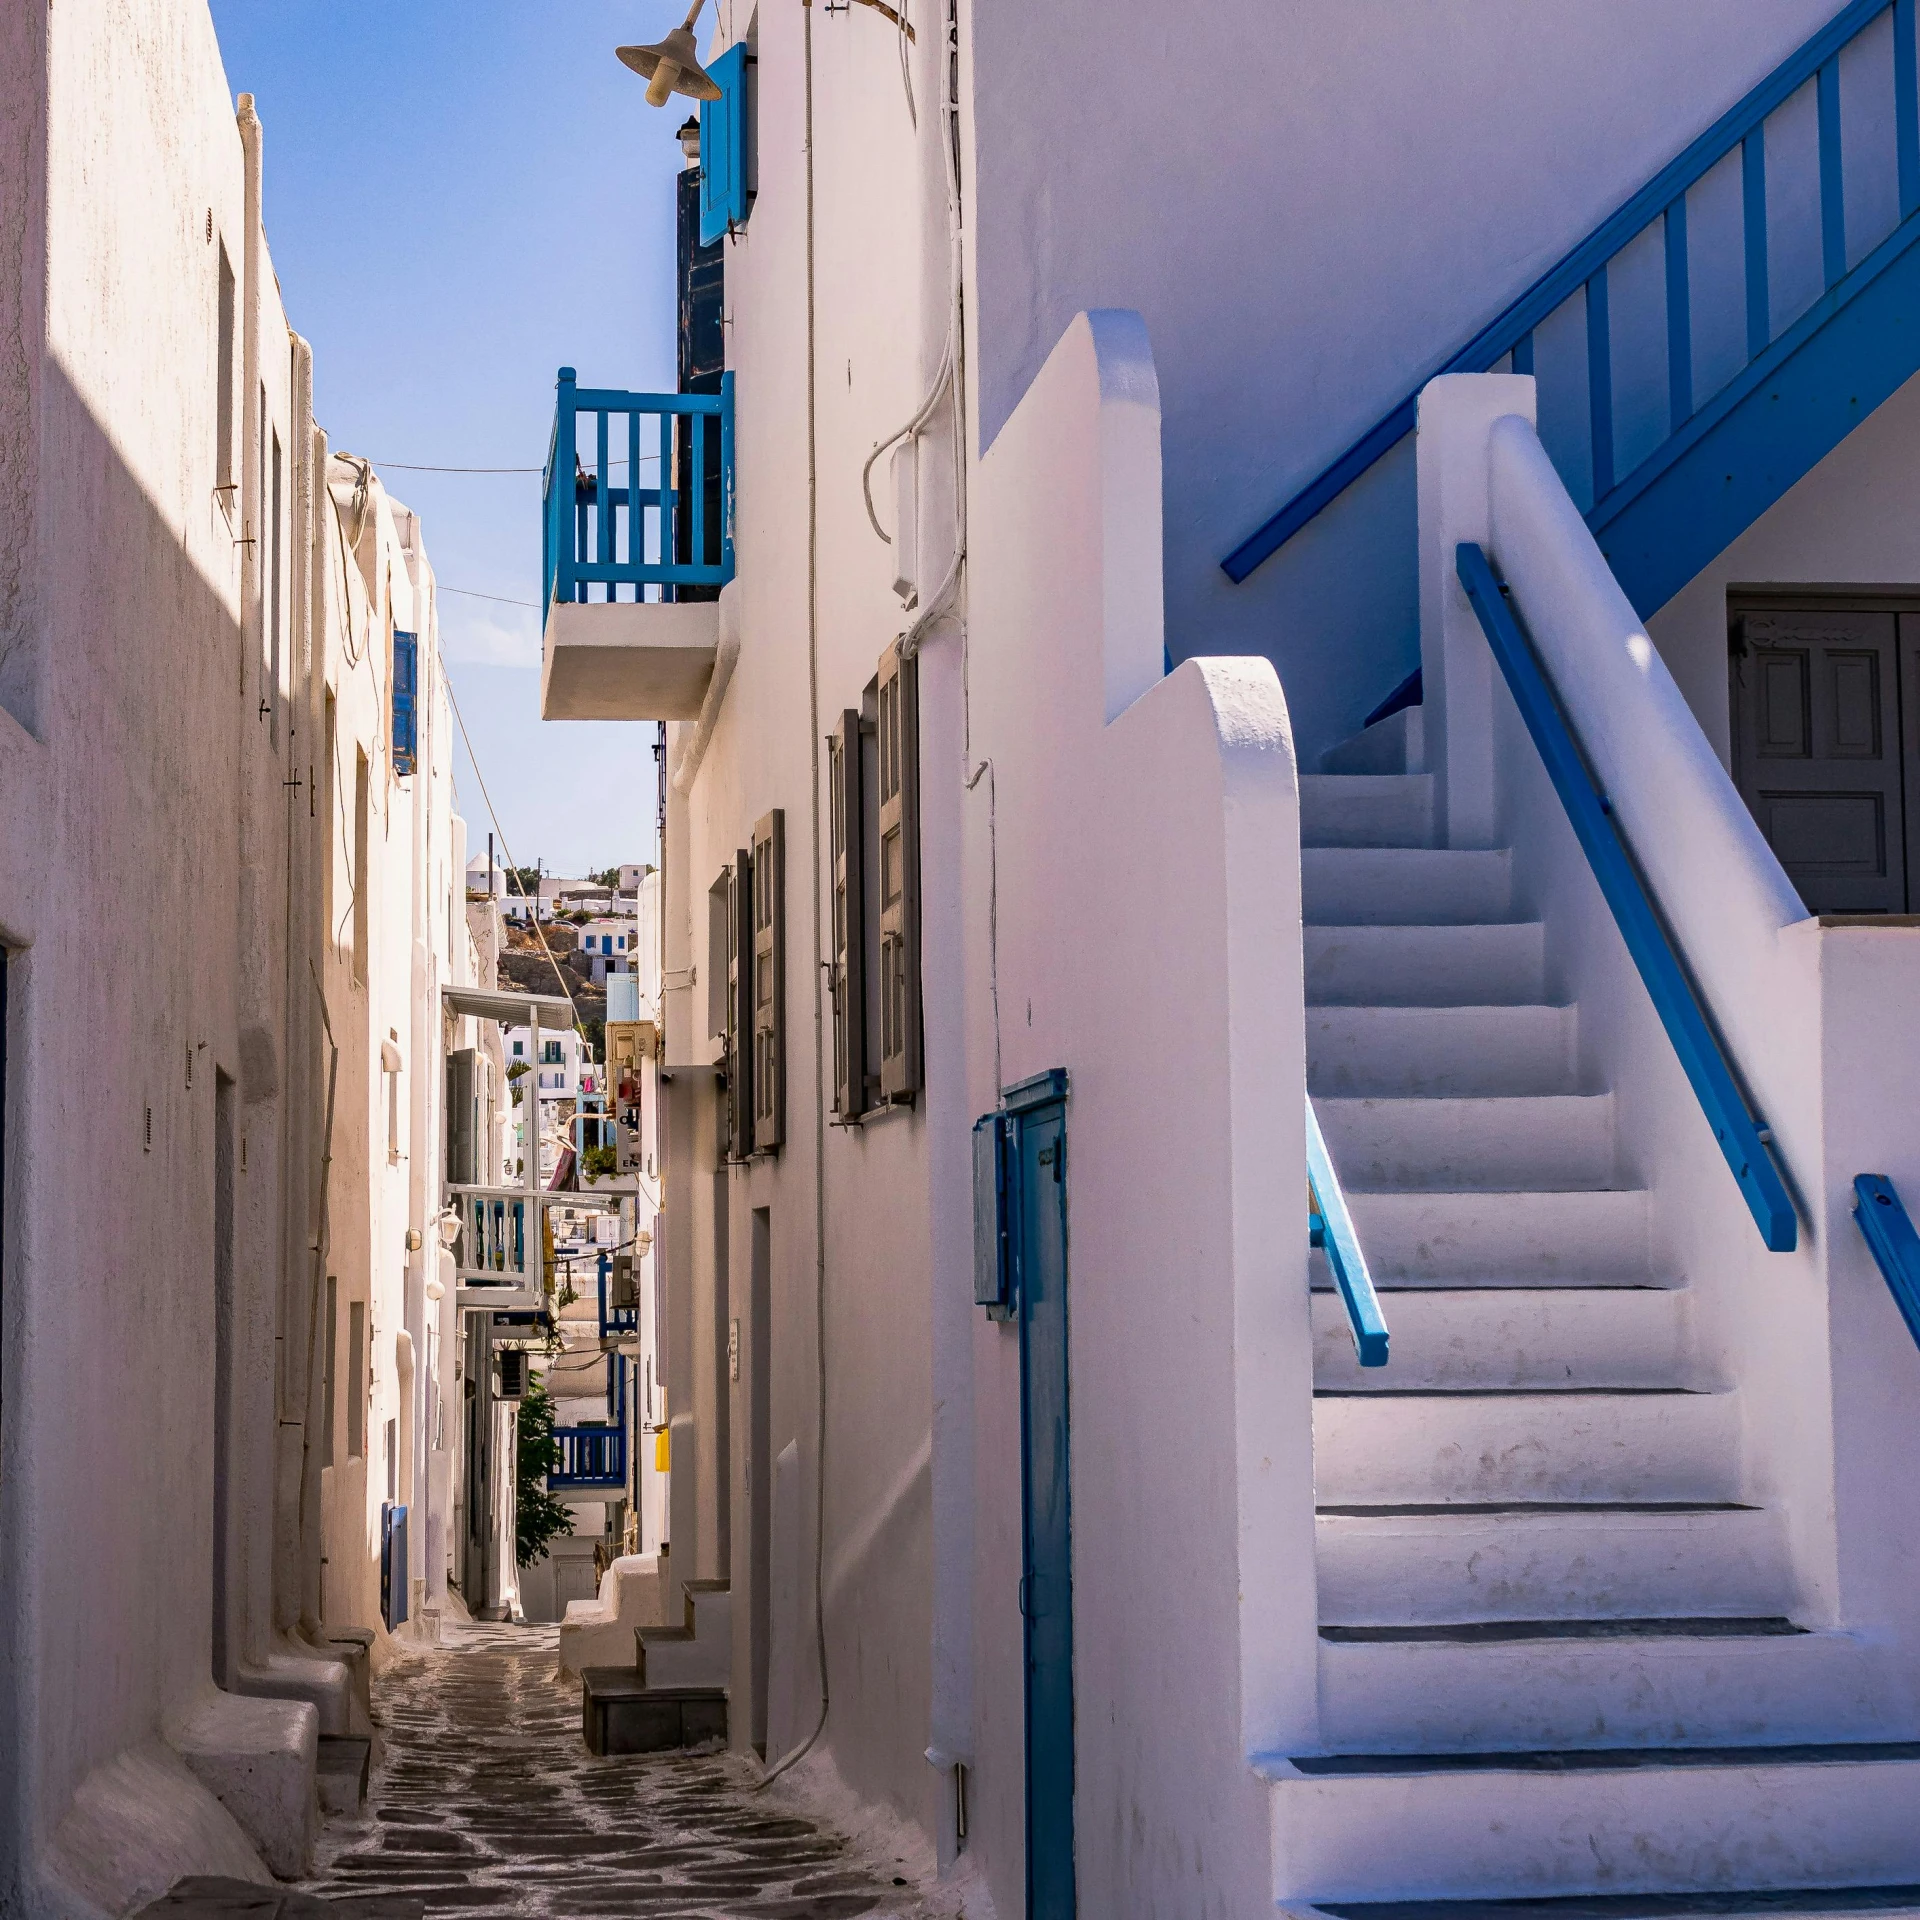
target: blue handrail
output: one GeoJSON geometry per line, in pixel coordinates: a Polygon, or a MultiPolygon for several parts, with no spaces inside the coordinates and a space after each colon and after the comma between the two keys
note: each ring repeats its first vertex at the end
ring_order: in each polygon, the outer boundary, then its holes
{"type": "Polygon", "coordinates": [[[1609,802],[1586,765],[1560,706],[1482,549],[1473,542],[1456,548],[1457,572],[1578,840],[1767,1248],[1791,1252],[1797,1244],[1797,1220],[1790,1197],[1766,1147],[1770,1137],[1753,1118],[1703,1005],[1631,854],[1609,802]]]}
{"type": "MultiPolygon", "coordinates": [[[[1585,291],[1589,404],[1595,523],[1610,519],[1639,483],[1613,474],[1614,418],[1607,275],[1610,261],[1658,219],[1663,228],[1670,434],[1677,435],[1695,414],[1686,192],[1736,149],[1742,153],[1743,269],[1746,287],[1746,367],[1766,353],[1774,339],[1769,284],[1764,121],[1808,81],[1816,79],[1822,269],[1828,291],[1848,277],[1840,125],[1840,54],[1890,9],[1894,12],[1893,66],[1898,207],[1901,224],[1920,210],[1920,84],[1916,84],[1915,0],[1853,0],[1434,373],[1488,372],[1509,357],[1515,373],[1533,373],[1533,331],[1568,299],[1585,291]]],[[[1414,430],[1418,393],[1428,377],[1221,561],[1224,572],[1238,584],[1414,430]]],[[[1656,448],[1636,474],[1665,463],[1656,448]]]]}
{"type": "Polygon", "coordinates": [[[1306,1130],[1310,1245],[1323,1248],[1345,1308],[1358,1362],[1363,1368],[1386,1366],[1389,1356],[1389,1333],[1340,1183],[1309,1095],[1306,1102],[1306,1130]]]}
{"type": "Polygon", "coordinates": [[[1889,1177],[1878,1174],[1861,1174],[1854,1181],[1854,1211],[1857,1222],[1912,1337],[1920,1345],[1920,1239],[1889,1177]]]}
{"type": "Polygon", "coordinates": [[[610,602],[627,586],[638,601],[648,587],[721,586],[734,576],[733,374],[723,374],[719,394],[668,394],[580,388],[573,368],[561,368],[557,379],[555,420],[544,477],[543,569],[546,603],[586,601],[596,585],[610,602]],[[707,511],[708,481],[713,460],[718,459],[719,515],[715,525],[707,511]],[[644,462],[655,465],[655,485],[639,485],[644,462]],[[581,451],[581,420],[591,422],[588,458],[581,451]],[[611,470],[624,461],[628,483],[615,486],[611,470]],[[687,485],[679,487],[677,458],[685,458],[687,485]]]}

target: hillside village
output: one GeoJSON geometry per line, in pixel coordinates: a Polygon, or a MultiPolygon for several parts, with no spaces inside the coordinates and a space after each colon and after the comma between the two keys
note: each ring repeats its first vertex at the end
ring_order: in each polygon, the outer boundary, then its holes
{"type": "Polygon", "coordinates": [[[0,1913],[7,1920],[856,1920],[1610,1920],[1920,1914],[1920,1126],[1920,7],[1915,0],[1519,0],[996,6],[989,0],[650,0],[576,72],[576,15],[279,9],[245,23],[220,0],[0,8],[0,1913]],[[449,234],[485,268],[487,348],[392,360],[394,314],[451,312],[424,240],[449,234]],[[347,444],[456,383],[499,451],[347,444]],[[506,583],[440,576],[483,482],[523,516],[506,583]],[[313,115],[284,144],[234,45],[313,115]],[[404,211],[420,260],[361,244],[376,201],[404,211]],[[523,626],[463,652],[455,607],[523,626]]]}

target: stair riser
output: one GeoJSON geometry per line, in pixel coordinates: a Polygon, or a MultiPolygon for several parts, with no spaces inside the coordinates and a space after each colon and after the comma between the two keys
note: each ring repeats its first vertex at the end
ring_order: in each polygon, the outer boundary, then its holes
{"type": "Polygon", "coordinates": [[[1611,1094],[1542,1096],[1518,1099],[1321,1100],[1315,1106],[1341,1181],[1350,1190],[1592,1189],[1612,1185],[1615,1169],[1611,1094]]]}
{"type": "Polygon", "coordinates": [[[1615,1773],[1488,1773],[1341,1778],[1295,1776],[1275,1783],[1271,1798],[1277,1899],[1283,1902],[1347,1899],[1451,1899],[1910,1883],[1920,1876],[1920,1761],[1861,1764],[1653,1769],[1615,1773]]]}
{"type": "Polygon", "coordinates": [[[1452,1517],[1321,1515],[1317,1525],[1320,1615],[1324,1623],[1359,1626],[1412,1626],[1476,1622],[1724,1616],[1757,1617],[1789,1613],[1796,1599],[1778,1521],[1763,1510],[1706,1513],[1490,1515],[1452,1517]]]}
{"type": "Polygon", "coordinates": [[[1459,926],[1306,927],[1303,931],[1306,997],[1310,1006],[1482,1006],[1539,1002],[1545,999],[1543,929],[1538,922],[1459,926]]]}
{"type": "Polygon", "coordinates": [[[1573,1008],[1526,1005],[1485,1008],[1317,1007],[1307,1013],[1308,1084],[1316,1097],[1435,1097],[1549,1094],[1573,1091],[1573,1008]]]}
{"type": "MultiPolygon", "coordinates": [[[[1386,1369],[1362,1369],[1355,1358],[1344,1307],[1332,1291],[1314,1293],[1315,1384],[1323,1388],[1470,1389],[1682,1386],[1707,1383],[1691,1378],[1686,1357],[1687,1295],[1647,1289],[1546,1289],[1492,1288],[1474,1292],[1391,1291],[1383,1304],[1391,1335],[1391,1361],[1386,1369]]],[[[1315,1256],[1316,1277],[1332,1282],[1315,1256]]]]}
{"type": "Polygon", "coordinates": [[[1907,1738],[1914,1728],[1914,1705],[1904,1684],[1889,1685],[1885,1661],[1843,1634],[1811,1634],[1734,1638],[1681,1637],[1482,1643],[1320,1644],[1319,1661],[1323,1743],[1330,1751],[1451,1753],[1514,1750],[1544,1751],[1907,1738]]]}
{"type": "Polygon", "coordinates": [[[1318,770],[1327,775],[1355,775],[1400,774],[1424,765],[1423,709],[1418,704],[1401,710],[1324,752],[1318,770]]]}
{"type": "Polygon", "coordinates": [[[1730,1394],[1560,1395],[1389,1397],[1377,1394],[1315,1399],[1314,1412],[1316,1493],[1321,1505],[1539,1502],[1543,1501],[1718,1502],[1739,1497],[1737,1400],[1730,1394]]]}
{"type": "Polygon", "coordinates": [[[1415,847],[1433,844],[1433,801],[1431,776],[1398,774],[1349,777],[1305,775],[1299,780],[1303,846],[1415,847]]]}
{"type": "Polygon", "coordinates": [[[1648,1259],[1647,1195],[1637,1191],[1583,1193],[1353,1194],[1350,1198],[1357,1230],[1375,1280],[1437,1283],[1553,1285],[1646,1284],[1654,1277],[1648,1259]]]}
{"type": "Polygon", "coordinates": [[[1511,857],[1507,852],[1438,849],[1309,848],[1302,850],[1303,916],[1309,924],[1463,924],[1504,921],[1511,916],[1511,857]]]}

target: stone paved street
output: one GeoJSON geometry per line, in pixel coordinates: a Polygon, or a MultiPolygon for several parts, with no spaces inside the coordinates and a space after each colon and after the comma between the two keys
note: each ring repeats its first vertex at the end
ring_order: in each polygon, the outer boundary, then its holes
{"type": "Polygon", "coordinates": [[[582,1743],[577,1688],[556,1682],[556,1634],[548,1628],[448,1626],[446,1646],[405,1661],[376,1684],[375,1713],[385,1745],[361,1819],[333,1818],[322,1838],[312,1892],[324,1895],[410,1894],[423,1898],[428,1916],[634,1916],[666,1920],[919,1920],[925,1910],[911,1889],[865,1862],[843,1839],[752,1792],[748,1766],[725,1755],[592,1758],[582,1743]]]}

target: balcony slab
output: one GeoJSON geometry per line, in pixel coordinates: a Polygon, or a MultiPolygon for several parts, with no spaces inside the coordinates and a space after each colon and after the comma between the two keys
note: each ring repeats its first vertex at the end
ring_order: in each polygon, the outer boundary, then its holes
{"type": "Polygon", "coordinates": [[[686,721],[698,716],[712,672],[718,637],[717,602],[679,603],[557,603],[549,608],[542,671],[542,718],[550,720],[625,720],[686,721]]]}

